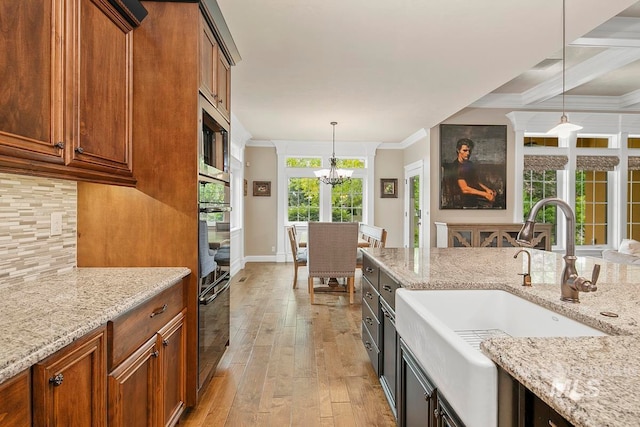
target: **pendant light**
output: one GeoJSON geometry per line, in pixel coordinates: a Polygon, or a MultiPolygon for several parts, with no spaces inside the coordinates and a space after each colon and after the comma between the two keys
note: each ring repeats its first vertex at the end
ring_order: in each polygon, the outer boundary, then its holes
{"type": "Polygon", "coordinates": [[[332,156],[330,159],[330,169],[323,169],[314,172],[316,176],[323,183],[333,186],[341,184],[350,179],[353,172],[352,170],[340,169],[337,168],[337,160],[335,156],[335,127],[338,122],[332,122],[330,123],[333,127],[333,147],[332,156]]]}
{"type": "Polygon", "coordinates": [[[562,94],[562,115],[560,119],[560,123],[546,133],[549,135],[556,135],[560,138],[567,138],[571,132],[582,129],[582,126],[570,123],[565,113],[565,56],[566,47],[565,34],[565,29],[566,25],[565,18],[565,0],[563,0],[562,21],[562,94]]]}

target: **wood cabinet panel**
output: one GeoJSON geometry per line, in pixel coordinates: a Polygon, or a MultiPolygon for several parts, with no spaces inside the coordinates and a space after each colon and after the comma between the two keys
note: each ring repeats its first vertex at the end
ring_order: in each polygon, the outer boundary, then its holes
{"type": "Polygon", "coordinates": [[[208,98],[210,102],[214,102],[216,97],[217,90],[217,86],[218,48],[218,44],[205,19],[201,16],[200,21],[200,88],[202,93],[208,98]]]}
{"type": "Polygon", "coordinates": [[[89,334],[33,366],[33,426],[106,426],[106,361],[105,342],[106,338],[105,327],[89,334]]]}
{"type": "Polygon", "coordinates": [[[158,411],[156,395],[158,388],[158,378],[157,371],[159,353],[157,349],[157,339],[154,335],[110,374],[108,378],[108,421],[110,427],[150,427],[158,425],[158,411]]]}
{"type": "Polygon", "coordinates": [[[177,316],[158,333],[158,347],[161,347],[161,381],[163,392],[163,426],[174,426],[179,420],[181,415],[185,408],[186,396],[186,336],[184,326],[184,311],[177,316]]]}
{"type": "Polygon", "coordinates": [[[2,84],[0,91],[0,152],[2,156],[17,156],[63,164],[63,151],[55,147],[55,143],[62,140],[62,116],[58,112],[62,107],[61,81],[62,77],[62,3],[58,0],[46,1],[8,1],[0,2],[0,14],[3,18],[3,36],[0,40],[0,49],[3,53],[3,67],[0,67],[0,80],[2,84]]]}
{"type": "Polygon", "coordinates": [[[89,168],[95,168],[125,173],[131,171],[130,159],[131,127],[132,35],[131,28],[121,15],[115,13],[105,0],[76,0],[75,22],[71,31],[76,31],[77,49],[68,59],[68,69],[76,71],[74,86],[74,102],[66,107],[74,120],[66,139],[73,142],[73,150],[69,150],[71,165],[89,168]]]}
{"type": "Polygon", "coordinates": [[[216,107],[224,117],[228,120],[230,119],[230,65],[229,63],[220,49],[218,49],[217,62],[218,60],[217,71],[217,90],[216,107]]]}
{"type": "Polygon", "coordinates": [[[31,427],[31,380],[30,371],[27,370],[0,385],[0,425],[14,427],[31,427]]]}

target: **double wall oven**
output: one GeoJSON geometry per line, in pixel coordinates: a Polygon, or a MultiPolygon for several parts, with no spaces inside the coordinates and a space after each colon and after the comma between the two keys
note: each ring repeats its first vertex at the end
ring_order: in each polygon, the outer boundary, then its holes
{"type": "Polygon", "coordinates": [[[199,350],[198,357],[199,387],[205,385],[214,373],[219,362],[229,342],[230,329],[230,286],[231,282],[230,265],[230,251],[231,247],[230,224],[231,219],[228,130],[221,126],[203,107],[202,112],[202,131],[200,136],[199,165],[199,220],[207,220],[208,241],[204,242],[214,254],[216,266],[215,272],[199,282],[199,350]]]}

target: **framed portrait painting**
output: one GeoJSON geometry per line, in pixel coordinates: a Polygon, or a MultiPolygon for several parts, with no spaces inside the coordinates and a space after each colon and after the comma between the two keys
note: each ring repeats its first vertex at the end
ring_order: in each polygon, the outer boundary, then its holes
{"type": "Polygon", "coordinates": [[[440,209],[506,209],[506,171],[507,129],[506,125],[472,125],[440,124],[440,209]]]}

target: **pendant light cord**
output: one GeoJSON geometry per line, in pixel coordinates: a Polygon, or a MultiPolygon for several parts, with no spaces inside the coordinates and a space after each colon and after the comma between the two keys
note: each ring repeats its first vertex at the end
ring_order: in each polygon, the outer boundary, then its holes
{"type": "Polygon", "coordinates": [[[562,105],[563,117],[565,114],[565,74],[566,66],[565,64],[566,60],[565,51],[566,53],[565,30],[566,25],[565,20],[565,0],[563,0],[562,21],[562,63],[562,105]]]}

